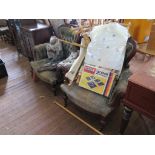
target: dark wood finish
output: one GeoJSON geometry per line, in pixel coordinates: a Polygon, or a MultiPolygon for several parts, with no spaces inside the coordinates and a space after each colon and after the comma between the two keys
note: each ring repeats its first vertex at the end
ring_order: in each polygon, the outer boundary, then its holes
{"type": "Polygon", "coordinates": [[[35,19],[22,19],[20,20],[21,26],[25,26],[28,25],[26,26],[31,25],[36,25],[37,24],[37,20],[35,19]]]}
{"type": "Polygon", "coordinates": [[[128,125],[130,119],[133,111],[132,109],[125,106],[124,108],[123,115],[123,116],[120,129],[120,133],[123,134],[128,125]]]}
{"type": "Polygon", "coordinates": [[[143,70],[136,73],[132,75],[129,79],[129,81],[126,96],[124,100],[126,101],[124,102],[128,102],[127,105],[131,105],[129,106],[137,110],[141,111],[150,118],[155,120],[155,61],[151,61],[153,62],[146,64],[148,65],[143,66],[143,70]]]}
{"type": "Polygon", "coordinates": [[[29,60],[33,60],[33,50],[35,45],[41,44],[47,42],[49,42],[50,37],[53,35],[53,30],[51,26],[47,26],[47,25],[41,23],[37,23],[37,20],[33,19],[21,19],[23,20],[17,19],[9,19],[8,22],[8,26],[9,24],[10,31],[13,37],[15,45],[16,45],[18,52],[25,56],[29,58],[29,60]]]}
{"type": "Polygon", "coordinates": [[[67,107],[68,103],[68,97],[65,93],[64,95],[64,107],[67,107]]]}
{"type": "Polygon", "coordinates": [[[40,44],[47,42],[49,42],[50,38],[53,34],[52,27],[48,26],[44,24],[36,23],[38,24],[30,25],[26,25],[22,27],[21,26],[21,30],[24,40],[24,42],[26,50],[26,56],[31,60],[33,60],[33,54],[34,46],[40,44]]]}
{"type": "MultiPolygon", "coordinates": [[[[63,101],[60,96],[61,91],[58,91],[58,96],[54,96],[51,90],[51,86],[48,85],[41,81],[39,81],[36,83],[32,80],[30,70],[30,66],[28,60],[22,56],[18,58],[16,48],[4,43],[5,42],[0,42],[0,53],[1,57],[6,64],[6,66],[8,73],[8,79],[6,78],[0,80],[0,134],[96,134],[80,122],[68,114],[56,105],[52,103],[55,99],[63,105],[63,101]]],[[[145,134],[149,134],[145,127],[144,122],[139,116],[136,112],[133,112],[130,122],[125,134],[132,134],[136,135],[139,134],[143,135],[145,134]]],[[[103,130],[104,134],[118,134],[120,126],[121,117],[122,111],[122,105],[115,111],[112,116],[103,130]]],[[[101,127],[99,122],[100,118],[93,115],[85,112],[69,102],[67,108],[95,127],[99,129],[101,127]]],[[[151,124],[151,134],[155,134],[155,125],[151,124]]],[[[133,66],[136,66],[134,62],[133,66]]],[[[148,121],[147,124],[150,124],[148,121]]],[[[133,60],[136,61],[136,59],[133,60]]]]}
{"type": "MultiPolygon", "coordinates": [[[[130,110],[132,109],[136,111],[141,114],[142,114],[155,121],[155,60],[153,61],[152,61],[143,66],[142,70],[132,75],[129,79],[126,95],[124,99],[123,100],[123,104],[129,108],[130,110]]],[[[122,129],[121,130],[122,134],[126,128],[122,129]]],[[[125,120],[123,117],[123,121],[125,120]]]]}

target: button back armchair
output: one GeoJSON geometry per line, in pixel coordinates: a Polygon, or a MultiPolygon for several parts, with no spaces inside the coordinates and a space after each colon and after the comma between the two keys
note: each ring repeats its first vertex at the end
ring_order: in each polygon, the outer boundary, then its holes
{"type": "Polygon", "coordinates": [[[66,84],[61,84],[61,88],[65,95],[64,98],[65,107],[67,104],[68,99],[73,103],[79,107],[91,113],[101,116],[101,119],[102,125],[105,125],[107,117],[119,104],[125,93],[127,87],[128,79],[128,78],[131,74],[130,70],[129,69],[129,62],[136,52],[136,45],[135,41],[131,38],[129,38],[127,44],[126,49],[126,53],[123,68],[119,79],[116,83],[113,89],[110,97],[108,98],[83,88],[77,85],[75,82],[70,86],[66,84]]]}

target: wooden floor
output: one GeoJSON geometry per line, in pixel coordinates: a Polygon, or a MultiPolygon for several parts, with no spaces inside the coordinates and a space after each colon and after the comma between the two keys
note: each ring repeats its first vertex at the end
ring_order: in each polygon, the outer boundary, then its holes
{"type": "MultiPolygon", "coordinates": [[[[18,58],[17,52],[15,47],[0,42],[0,58],[6,63],[6,67],[9,75],[7,80],[7,78],[0,79],[0,134],[68,134],[96,134],[96,133],[67,113],[55,104],[52,102],[56,100],[61,103],[63,102],[60,96],[54,97],[49,85],[41,81],[39,81],[36,83],[32,80],[30,72],[30,67],[29,63],[27,59],[23,57],[18,58]]],[[[144,121],[135,111],[132,116],[131,120],[125,134],[149,134],[148,130],[144,121]]],[[[121,121],[122,111],[122,106],[120,106],[113,114],[110,119],[103,132],[105,134],[119,134],[119,129],[121,121]]],[[[99,119],[91,115],[90,115],[79,109],[72,104],[69,104],[69,109],[73,111],[80,116],[97,128],[100,127],[99,123],[99,119]]],[[[153,126],[152,131],[155,135],[155,126],[153,126]]],[[[146,121],[153,125],[150,122],[150,120],[146,121]]],[[[135,63],[134,61],[131,63],[135,63]]]]}
{"type": "Polygon", "coordinates": [[[28,61],[24,57],[18,58],[16,50],[14,47],[8,46],[4,47],[6,46],[1,43],[0,52],[0,56],[5,63],[6,63],[6,67],[9,75],[7,80],[6,78],[0,80],[0,134],[95,134],[93,131],[77,120],[64,111],[59,107],[53,103],[55,99],[49,86],[44,83],[40,81],[36,83],[32,81],[30,73],[30,67],[28,61]]]}

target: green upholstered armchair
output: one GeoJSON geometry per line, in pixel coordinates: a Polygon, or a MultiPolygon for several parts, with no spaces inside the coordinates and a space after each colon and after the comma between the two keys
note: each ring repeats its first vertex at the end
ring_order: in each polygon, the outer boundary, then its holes
{"type": "MultiPolygon", "coordinates": [[[[38,69],[45,64],[49,63],[50,61],[50,60],[47,55],[47,51],[46,46],[50,43],[45,43],[35,46],[35,47],[33,55],[34,57],[34,61],[31,62],[31,65],[33,74],[33,78],[35,81],[36,77],[37,77],[43,81],[48,83],[53,86],[51,87],[53,88],[55,93],[56,93],[56,86],[58,85],[58,81],[61,81],[59,80],[58,79],[57,72],[58,68],[56,66],[56,69],[52,70],[47,70],[39,72],[38,69]]],[[[62,26],[58,27],[58,32],[59,32],[58,36],[60,39],[64,39],[68,41],[78,42],[79,40],[79,35],[73,33],[73,32],[69,26],[65,25],[60,25],[62,26]]],[[[62,44],[63,56],[59,57],[58,62],[54,62],[59,64],[60,62],[65,60],[66,58],[70,56],[72,52],[77,52],[77,48],[76,47],[69,44],[63,43],[62,41],[62,44]]],[[[61,65],[62,67],[62,64],[61,65]]]]}
{"type": "Polygon", "coordinates": [[[120,77],[113,89],[112,93],[109,98],[103,96],[78,86],[76,83],[74,83],[70,86],[66,84],[61,84],[61,88],[65,95],[64,97],[65,101],[65,106],[67,106],[67,100],[69,99],[70,101],[78,106],[83,109],[94,114],[97,114],[101,116],[101,121],[103,124],[104,126],[107,117],[119,104],[121,99],[125,93],[127,87],[128,79],[128,78],[131,74],[128,63],[135,54],[136,52],[136,43],[131,39],[133,38],[129,38],[126,49],[126,54],[124,62],[123,69],[121,73],[120,77]]]}

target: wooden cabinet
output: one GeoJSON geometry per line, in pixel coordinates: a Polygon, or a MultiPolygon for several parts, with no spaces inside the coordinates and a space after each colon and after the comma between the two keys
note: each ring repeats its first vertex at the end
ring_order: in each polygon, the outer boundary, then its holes
{"type": "Polygon", "coordinates": [[[24,51],[26,50],[26,56],[30,59],[28,60],[33,60],[33,54],[34,46],[40,44],[47,42],[49,42],[50,38],[53,34],[53,32],[52,27],[42,24],[38,23],[33,25],[28,25],[21,27],[21,31],[24,43],[25,50],[24,51]]]}
{"type": "Polygon", "coordinates": [[[147,74],[140,72],[142,73],[138,73],[132,76],[129,79],[127,91],[124,101],[124,105],[125,105],[145,115],[151,119],[155,120],[155,77],[147,75],[147,74]]]}
{"type": "Polygon", "coordinates": [[[133,110],[134,110],[143,115],[155,121],[155,60],[153,61],[151,61],[145,65],[143,67],[141,70],[131,76],[129,79],[128,85],[125,97],[123,100],[123,103],[125,107],[121,126],[120,131],[122,133],[123,133],[127,126],[133,110]]]}
{"type": "Polygon", "coordinates": [[[33,60],[33,54],[34,46],[40,44],[47,42],[49,42],[50,38],[53,34],[53,28],[50,26],[46,25],[43,23],[37,23],[37,20],[33,19],[10,19],[9,22],[9,26],[14,39],[14,42],[17,48],[18,53],[20,53],[29,59],[30,61],[33,60]]]}

